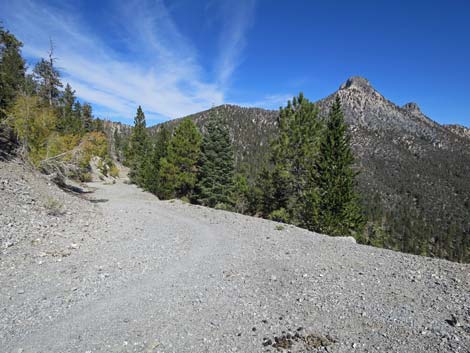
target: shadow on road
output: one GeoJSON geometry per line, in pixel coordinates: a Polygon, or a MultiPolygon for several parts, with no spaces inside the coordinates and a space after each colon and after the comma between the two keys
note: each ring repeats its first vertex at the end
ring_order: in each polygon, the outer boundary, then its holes
{"type": "Polygon", "coordinates": [[[107,199],[87,199],[89,202],[94,203],[104,203],[110,201],[107,199]]]}

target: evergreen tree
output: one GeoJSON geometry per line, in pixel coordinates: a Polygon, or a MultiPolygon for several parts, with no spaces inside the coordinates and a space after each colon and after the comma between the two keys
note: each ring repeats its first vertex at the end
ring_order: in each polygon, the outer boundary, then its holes
{"type": "Polygon", "coordinates": [[[223,124],[221,120],[212,116],[206,125],[207,131],[203,138],[201,149],[201,156],[197,187],[197,195],[195,195],[197,202],[210,207],[214,207],[217,205],[228,207],[232,204],[231,195],[234,184],[234,159],[232,147],[229,134],[227,129],[223,124]]]}
{"type": "MultiPolygon", "coordinates": [[[[265,218],[273,219],[278,217],[272,217],[272,213],[286,213],[289,205],[289,198],[292,196],[290,192],[291,189],[289,184],[291,181],[291,176],[282,165],[276,164],[270,169],[265,165],[261,170],[255,182],[255,186],[254,195],[257,200],[257,211],[265,218]]],[[[287,215],[283,219],[284,223],[289,221],[287,215]]]]}
{"type": "Polygon", "coordinates": [[[137,110],[136,116],[134,120],[134,126],[130,140],[130,171],[129,176],[132,182],[133,182],[140,186],[144,186],[144,165],[148,148],[148,138],[146,128],[146,123],[145,116],[140,105],[137,110]]]}
{"type": "Polygon", "coordinates": [[[104,123],[103,119],[97,118],[93,119],[92,120],[92,125],[91,123],[92,129],[92,131],[99,132],[105,133],[104,132],[104,123]]]}
{"type": "Polygon", "coordinates": [[[273,185],[270,171],[266,165],[264,164],[256,178],[254,185],[253,192],[253,197],[251,207],[254,213],[260,213],[263,218],[268,218],[271,213],[277,209],[272,205],[275,203],[274,196],[274,187],[273,185]]]}
{"type": "Polygon", "coordinates": [[[13,103],[17,94],[24,85],[25,73],[26,68],[25,63],[21,55],[21,51],[22,43],[16,39],[14,35],[0,26],[0,119],[5,117],[5,112],[13,103]]]}
{"type": "Polygon", "coordinates": [[[198,170],[197,165],[200,155],[201,135],[194,123],[189,119],[184,119],[176,129],[174,135],[171,139],[168,150],[168,157],[162,159],[159,174],[160,186],[161,194],[158,196],[162,198],[181,197],[191,198],[197,179],[198,170]]]}
{"type": "Polygon", "coordinates": [[[234,184],[233,189],[232,196],[234,211],[239,213],[246,214],[250,209],[250,191],[251,193],[250,185],[246,176],[244,173],[236,173],[234,179],[234,184]]]}
{"type": "Polygon", "coordinates": [[[175,196],[175,191],[177,183],[177,176],[180,172],[176,166],[168,161],[168,157],[160,159],[160,167],[158,177],[158,183],[157,195],[159,198],[164,200],[174,198],[175,196]]]}
{"type": "Polygon", "coordinates": [[[159,179],[160,169],[161,160],[167,157],[168,153],[168,149],[169,143],[171,136],[170,132],[166,126],[163,126],[160,131],[157,132],[155,140],[155,144],[148,155],[147,161],[144,173],[145,173],[145,188],[149,191],[153,193],[158,195],[160,190],[160,183],[159,179]]]}
{"type": "Polygon", "coordinates": [[[93,121],[93,117],[92,108],[90,104],[85,102],[81,108],[81,113],[82,125],[85,132],[90,132],[94,130],[93,121]]]}
{"type": "Polygon", "coordinates": [[[347,235],[352,233],[359,232],[363,229],[364,223],[357,197],[354,189],[356,172],[351,169],[354,161],[339,98],[338,95],[330,110],[327,121],[326,129],[323,136],[316,165],[316,173],[315,180],[319,190],[318,197],[319,206],[318,219],[315,230],[331,235],[347,235]]]}
{"type": "Polygon", "coordinates": [[[34,77],[34,74],[26,74],[24,78],[24,81],[23,85],[21,89],[21,93],[28,96],[36,95],[39,89],[38,90],[38,85],[34,77]]]}
{"type": "Polygon", "coordinates": [[[301,94],[288,102],[287,107],[280,109],[279,134],[272,144],[271,169],[262,172],[258,181],[258,188],[262,191],[261,210],[264,217],[280,220],[306,226],[309,221],[310,213],[305,211],[307,207],[311,209],[316,207],[312,198],[315,194],[315,186],[312,181],[313,175],[313,168],[318,151],[319,139],[319,133],[321,129],[321,123],[318,118],[318,108],[301,94]]]}
{"type": "Polygon", "coordinates": [[[34,77],[38,84],[39,89],[38,93],[41,98],[51,106],[57,103],[60,93],[60,87],[62,87],[62,84],[60,80],[60,74],[58,70],[54,67],[55,59],[53,56],[53,47],[52,42],[51,44],[47,60],[43,58],[36,64],[33,71],[34,77]]]}
{"type": "Polygon", "coordinates": [[[60,99],[61,111],[60,118],[58,122],[58,130],[65,133],[78,134],[82,131],[82,126],[81,119],[74,114],[74,107],[76,99],[75,92],[68,82],[62,94],[60,99]]]}
{"type": "Polygon", "coordinates": [[[82,116],[82,106],[81,104],[77,99],[73,105],[72,111],[73,119],[77,124],[77,130],[81,132],[79,133],[83,133],[84,131],[83,121],[82,116]]]}

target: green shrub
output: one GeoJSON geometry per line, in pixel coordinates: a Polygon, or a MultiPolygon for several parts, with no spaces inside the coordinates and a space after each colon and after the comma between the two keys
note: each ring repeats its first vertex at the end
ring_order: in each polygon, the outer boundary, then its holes
{"type": "Polygon", "coordinates": [[[59,201],[51,197],[48,197],[45,202],[43,206],[47,209],[47,213],[50,215],[55,216],[59,216],[63,214],[62,205],[59,201]]]}
{"type": "Polygon", "coordinates": [[[119,177],[119,173],[120,173],[119,169],[115,164],[111,164],[113,165],[110,167],[109,175],[114,178],[118,178],[119,177]]]}
{"type": "Polygon", "coordinates": [[[84,172],[79,175],[79,180],[82,182],[91,182],[92,180],[92,175],[88,172],[84,172]]]}
{"type": "Polygon", "coordinates": [[[271,213],[268,218],[271,220],[284,223],[289,223],[289,216],[287,212],[284,208],[281,208],[272,212],[271,213]]]}
{"type": "Polygon", "coordinates": [[[230,205],[229,205],[225,203],[218,203],[213,207],[216,209],[221,210],[230,211],[231,209],[230,205]]]}

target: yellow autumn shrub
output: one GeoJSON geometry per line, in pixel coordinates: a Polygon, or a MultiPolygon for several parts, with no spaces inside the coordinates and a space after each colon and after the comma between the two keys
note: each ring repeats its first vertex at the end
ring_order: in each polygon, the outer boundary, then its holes
{"type": "Polygon", "coordinates": [[[52,108],[43,106],[37,96],[19,96],[13,105],[8,115],[8,121],[15,131],[28,157],[33,164],[38,165],[40,161],[47,157],[48,150],[48,139],[56,126],[57,118],[52,108]]]}

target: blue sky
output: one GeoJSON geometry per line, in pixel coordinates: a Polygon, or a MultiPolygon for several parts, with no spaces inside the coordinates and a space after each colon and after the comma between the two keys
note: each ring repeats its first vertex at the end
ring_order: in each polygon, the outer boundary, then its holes
{"type": "Polygon", "coordinates": [[[131,123],[137,106],[141,103],[150,124],[171,118],[179,117],[224,103],[230,103],[276,109],[301,90],[312,100],[317,100],[335,91],[349,76],[358,75],[366,77],[386,97],[400,105],[410,101],[417,102],[425,114],[442,123],[457,123],[470,126],[470,2],[453,0],[441,1],[342,1],[210,0],[76,1],[0,0],[0,20],[24,42],[23,54],[31,64],[47,53],[49,38],[53,38],[58,65],[62,72],[64,82],[69,82],[82,100],[90,102],[98,116],[131,123]]]}

